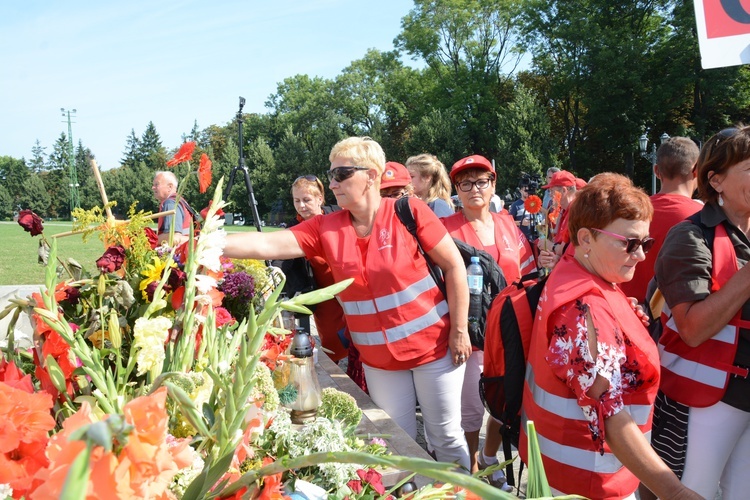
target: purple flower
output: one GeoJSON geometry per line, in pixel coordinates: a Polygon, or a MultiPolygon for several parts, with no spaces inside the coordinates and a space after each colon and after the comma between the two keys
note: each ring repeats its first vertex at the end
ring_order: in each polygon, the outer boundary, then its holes
{"type": "Polygon", "coordinates": [[[232,273],[225,275],[223,282],[220,284],[219,288],[224,294],[232,299],[239,300],[249,300],[253,298],[255,294],[255,287],[254,278],[250,275],[243,271],[240,272],[232,273]]]}

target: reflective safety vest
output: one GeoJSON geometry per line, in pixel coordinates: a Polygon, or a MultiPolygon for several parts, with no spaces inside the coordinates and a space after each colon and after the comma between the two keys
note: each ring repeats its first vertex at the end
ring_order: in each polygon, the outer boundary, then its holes
{"type": "MultiPolygon", "coordinates": [[[[508,213],[492,213],[494,224],[494,236],[499,255],[498,264],[502,270],[507,283],[510,284],[518,280],[523,276],[536,270],[536,262],[527,239],[515,224],[515,222],[508,213]]],[[[462,212],[458,212],[455,214],[441,219],[451,236],[467,243],[478,249],[483,250],[483,245],[477,236],[475,231],[462,212]]]]}
{"type": "Polygon", "coordinates": [[[383,198],[377,213],[367,245],[366,255],[362,255],[359,240],[350,221],[349,211],[339,211],[325,216],[320,224],[320,240],[336,282],[352,277],[355,281],[337,296],[345,315],[352,341],[356,345],[363,363],[376,368],[391,370],[409,369],[442,358],[447,352],[450,326],[447,302],[430,275],[425,261],[418,251],[416,241],[396,216],[394,206],[395,200],[383,198]]]}
{"type": "MultiPolygon", "coordinates": [[[[178,204],[179,208],[175,206],[175,215],[160,217],[157,223],[157,234],[163,234],[167,232],[163,229],[167,217],[172,217],[172,220],[175,220],[176,211],[182,208],[182,226],[179,228],[175,228],[175,232],[187,235],[189,234],[190,228],[194,220],[192,208],[188,204],[185,199],[181,197],[178,204]]],[[[164,204],[169,200],[175,201],[176,197],[176,193],[166,199],[160,206],[160,211],[165,211],[164,204]]]]}
{"type": "MultiPolygon", "coordinates": [[[[661,390],[669,397],[683,404],[693,407],[708,407],[720,401],[724,395],[731,375],[747,377],[749,369],[735,366],[734,362],[738,344],[740,328],[750,328],[750,322],[741,320],[741,308],[728,323],[712,337],[696,347],[689,347],[680,336],[668,306],[664,304],[661,316],[663,331],[659,341],[659,348],[662,370],[661,390]]],[[[738,269],[736,254],[735,250],[723,224],[715,226],[712,254],[712,292],[719,290],[738,269]]]]}
{"type": "MultiPolygon", "coordinates": [[[[552,334],[548,326],[549,317],[554,311],[584,295],[599,294],[606,300],[622,332],[626,334],[631,343],[642,351],[644,358],[651,366],[646,368],[658,373],[659,365],[657,349],[624,295],[619,289],[592,275],[581,266],[571,254],[565,254],[549,277],[538,306],[530,347],[524,387],[521,432],[519,451],[523,460],[528,464],[526,422],[534,420],[545,470],[550,486],[566,494],[579,494],[592,499],[625,498],[637,489],[639,481],[615,456],[605,442],[603,456],[592,438],[589,424],[575,395],[563,380],[553,373],[546,359],[552,334]]],[[[658,389],[658,376],[650,383],[641,384],[636,392],[626,391],[622,396],[624,407],[646,437],[650,439],[653,403],[658,389]]]]}

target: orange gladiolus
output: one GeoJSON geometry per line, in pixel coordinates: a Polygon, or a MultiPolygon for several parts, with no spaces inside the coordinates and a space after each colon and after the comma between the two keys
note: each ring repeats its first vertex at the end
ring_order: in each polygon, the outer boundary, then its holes
{"type": "Polygon", "coordinates": [[[194,141],[190,141],[182,144],[182,145],[174,157],[165,164],[169,167],[173,167],[179,164],[190,160],[196,147],[196,143],[194,141]]]}
{"type": "MultiPolygon", "coordinates": [[[[89,497],[104,498],[173,498],[168,488],[174,475],[180,470],[190,465],[195,458],[195,452],[190,448],[188,439],[171,439],[168,435],[168,418],[166,408],[166,388],[162,387],[151,395],[137,398],[126,404],[123,410],[125,420],[134,427],[118,456],[97,446],[93,450],[89,461],[91,471],[87,493],[89,497]]],[[[68,472],[73,462],[85,445],[83,441],[68,441],[69,434],[84,425],[93,422],[90,406],[85,401],[77,413],[65,420],[62,431],[51,438],[47,451],[51,465],[36,474],[35,478],[43,483],[33,492],[30,498],[59,498],[68,472]]]]}
{"type": "Polygon", "coordinates": [[[24,494],[31,488],[34,476],[39,469],[47,466],[48,461],[44,454],[44,449],[48,441],[48,432],[55,427],[55,421],[50,412],[53,404],[51,396],[45,392],[30,393],[0,381],[0,484],[10,484],[17,496],[24,494]]]}
{"type": "Polygon", "coordinates": [[[200,193],[205,193],[211,183],[212,177],[212,163],[208,157],[204,152],[201,156],[200,161],[198,172],[199,189],[200,193]]]}

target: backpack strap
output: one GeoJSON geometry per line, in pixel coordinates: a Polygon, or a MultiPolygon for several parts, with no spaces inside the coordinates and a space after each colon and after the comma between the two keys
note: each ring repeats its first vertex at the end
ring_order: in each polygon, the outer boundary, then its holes
{"type": "Polygon", "coordinates": [[[402,197],[395,202],[395,212],[398,218],[401,222],[415,239],[420,253],[425,259],[430,274],[445,298],[447,297],[445,282],[442,276],[442,271],[434,263],[424,250],[418,237],[416,222],[412,213],[410,203],[410,197],[402,197]]]}

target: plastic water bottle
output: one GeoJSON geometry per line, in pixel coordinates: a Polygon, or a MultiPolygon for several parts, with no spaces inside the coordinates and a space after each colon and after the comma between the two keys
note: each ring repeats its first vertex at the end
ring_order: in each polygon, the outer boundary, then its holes
{"type": "Polygon", "coordinates": [[[470,298],[468,318],[469,328],[477,328],[482,311],[483,271],[479,261],[479,257],[472,256],[470,264],[467,268],[467,276],[470,298]]]}

